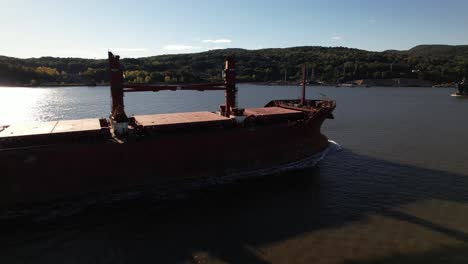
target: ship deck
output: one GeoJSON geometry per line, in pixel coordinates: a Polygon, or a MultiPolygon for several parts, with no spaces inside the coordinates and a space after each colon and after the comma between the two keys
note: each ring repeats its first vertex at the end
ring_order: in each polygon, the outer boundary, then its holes
{"type": "MultiPolygon", "coordinates": [[[[0,142],[23,141],[31,139],[38,139],[45,142],[49,139],[55,139],[59,138],[64,139],[68,138],[72,139],[76,136],[83,136],[99,138],[106,134],[101,132],[108,127],[102,127],[99,119],[81,119],[79,120],[68,120],[44,122],[35,122],[11,125],[0,132],[0,142]]],[[[171,113],[167,114],[141,115],[134,116],[136,124],[144,129],[149,131],[156,130],[174,129],[181,131],[187,128],[219,128],[232,126],[236,123],[232,118],[228,118],[215,113],[205,111],[203,112],[171,113]]],[[[261,108],[246,108],[244,114],[246,116],[254,116],[256,119],[273,123],[278,121],[297,120],[304,117],[303,112],[279,107],[265,107],[261,108]]]]}
{"type": "Polygon", "coordinates": [[[81,134],[99,134],[101,130],[101,125],[99,119],[81,119],[79,120],[64,120],[58,121],[40,122],[36,122],[17,124],[12,125],[0,132],[0,139],[4,139],[9,138],[9,139],[35,136],[74,134],[78,133],[81,134]]]}
{"type": "Polygon", "coordinates": [[[205,111],[206,112],[198,112],[176,113],[163,114],[145,115],[136,116],[134,117],[137,124],[149,129],[154,128],[175,128],[193,126],[225,125],[233,123],[231,119],[214,113],[205,111]]]}
{"type": "Polygon", "coordinates": [[[245,109],[245,115],[250,116],[248,115],[253,115],[259,117],[267,117],[280,116],[299,117],[304,112],[278,107],[263,107],[261,108],[249,108],[245,109]]]}
{"type": "Polygon", "coordinates": [[[258,119],[265,121],[278,122],[276,121],[298,120],[304,118],[304,113],[301,111],[293,110],[280,107],[265,107],[261,108],[249,108],[245,109],[244,115],[249,116],[253,116],[258,119]]]}

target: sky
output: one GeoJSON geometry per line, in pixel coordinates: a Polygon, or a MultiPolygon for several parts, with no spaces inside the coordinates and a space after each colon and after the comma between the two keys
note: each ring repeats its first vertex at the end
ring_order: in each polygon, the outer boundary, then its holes
{"type": "Polygon", "coordinates": [[[123,57],[141,57],[164,54],[190,53],[223,48],[243,48],[247,49],[280,48],[299,46],[342,46],[374,51],[381,51],[389,49],[405,50],[420,44],[444,44],[457,45],[468,44],[468,0],[281,0],[238,0],[234,1],[218,0],[75,0],[0,0],[0,55],[24,58],[45,56],[64,57],[105,58],[109,49],[123,57]]]}

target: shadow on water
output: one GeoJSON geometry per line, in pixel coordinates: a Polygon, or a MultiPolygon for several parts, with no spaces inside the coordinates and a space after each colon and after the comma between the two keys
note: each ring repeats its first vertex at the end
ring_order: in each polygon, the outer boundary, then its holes
{"type": "Polygon", "coordinates": [[[347,261],[343,263],[347,264],[392,264],[396,263],[401,264],[429,264],[452,263],[468,263],[468,246],[464,247],[446,247],[442,249],[418,254],[404,254],[391,256],[380,259],[375,260],[363,261],[347,261]]]}
{"type": "MultiPolygon", "coordinates": [[[[210,256],[228,263],[269,263],[252,249],[301,236],[307,233],[334,229],[362,219],[371,214],[380,215],[417,225],[463,242],[468,242],[468,234],[406,213],[396,208],[415,202],[434,199],[464,203],[468,203],[468,176],[403,165],[374,159],[345,150],[328,157],[315,169],[250,180],[227,186],[223,186],[191,194],[190,198],[169,202],[163,207],[155,206],[153,202],[140,202],[109,209],[97,208],[72,217],[61,218],[45,223],[2,224],[1,230],[0,259],[1,263],[24,262],[55,263],[59,262],[88,263],[186,263],[197,262],[193,255],[197,252],[207,252],[210,256]]],[[[404,255],[378,260],[382,263],[417,263],[419,255],[404,255]]],[[[440,256],[454,252],[461,252],[463,248],[448,248],[443,252],[427,252],[423,257],[440,256]]]]}

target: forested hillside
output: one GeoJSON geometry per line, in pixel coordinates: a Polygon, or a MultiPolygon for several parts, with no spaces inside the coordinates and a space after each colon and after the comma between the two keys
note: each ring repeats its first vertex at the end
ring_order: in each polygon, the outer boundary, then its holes
{"type": "MultiPolygon", "coordinates": [[[[255,50],[233,49],[216,50],[191,54],[167,55],[122,60],[127,81],[135,83],[178,82],[197,82],[212,81],[221,79],[223,60],[227,55],[232,54],[236,56],[239,82],[248,82],[296,81],[300,79],[300,68],[302,63],[308,63],[313,66],[316,79],[326,82],[342,82],[358,79],[418,78],[438,83],[456,82],[468,74],[468,46],[421,45],[407,51],[393,51],[375,52],[339,47],[297,47],[281,49],[269,49],[255,50]]],[[[93,83],[108,83],[107,61],[75,58],[58,58],[46,57],[26,59],[22,59],[0,56],[0,84],[7,85],[93,83]]]]}

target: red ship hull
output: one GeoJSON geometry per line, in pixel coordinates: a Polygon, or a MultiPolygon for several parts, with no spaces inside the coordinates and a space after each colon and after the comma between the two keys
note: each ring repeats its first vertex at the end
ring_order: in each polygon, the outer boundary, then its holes
{"type": "Polygon", "coordinates": [[[131,85],[123,83],[123,70],[118,57],[109,52],[112,107],[110,118],[54,121],[50,122],[15,125],[0,129],[0,165],[2,172],[0,179],[0,208],[12,208],[95,195],[119,194],[134,190],[176,188],[185,188],[187,183],[197,186],[245,177],[258,176],[285,170],[312,166],[328,147],[329,140],[319,131],[325,118],[331,118],[336,102],[328,100],[305,100],[305,81],[301,100],[274,100],[262,108],[241,109],[236,107],[235,63],[231,56],[226,61],[225,82],[219,83],[174,86],[168,85],[131,85]],[[202,112],[167,114],[127,117],[124,108],[124,92],[160,91],[161,90],[226,90],[226,101],[218,113],[202,112]]]}
{"type": "MultiPolygon", "coordinates": [[[[219,180],[236,175],[258,174],[262,170],[287,168],[292,163],[307,159],[325,150],[329,144],[327,138],[319,132],[321,125],[334,109],[330,108],[316,116],[313,122],[305,124],[298,120],[291,120],[268,124],[253,124],[246,127],[211,127],[201,126],[193,128],[178,128],[144,134],[147,136],[123,143],[91,140],[85,137],[76,142],[66,142],[62,138],[44,145],[34,146],[23,146],[17,141],[0,150],[0,165],[3,169],[0,187],[0,207],[4,208],[76,197],[85,194],[126,191],[151,186],[161,186],[195,180],[219,180]],[[12,148],[12,145],[20,146],[12,148]]],[[[45,142],[44,136],[40,141],[45,142]]],[[[22,142],[27,145],[32,143],[22,142]]]]}

